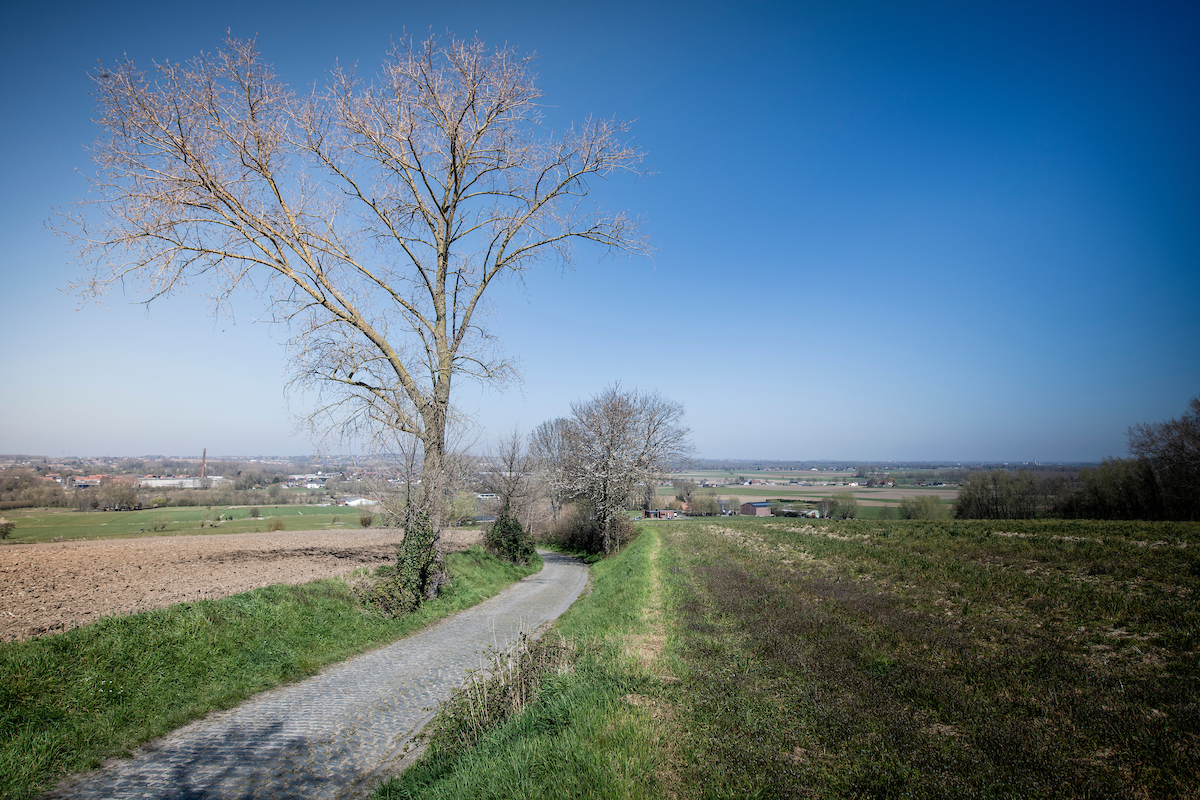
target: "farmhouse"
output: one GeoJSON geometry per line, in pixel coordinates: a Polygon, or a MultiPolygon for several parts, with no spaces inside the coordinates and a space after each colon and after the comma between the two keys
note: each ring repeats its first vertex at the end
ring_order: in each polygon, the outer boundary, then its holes
{"type": "Polygon", "coordinates": [[[643,512],[646,518],[666,519],[675,518],[678,516],[678,512],[673,509],[647,509],[643,512]]]}
{"type": "Polygon", "coordinates": [[[749,502],[741,504],[741,514],[752,516],[771,516],[771,507],[769,502],[761,502],[749,502]]]}

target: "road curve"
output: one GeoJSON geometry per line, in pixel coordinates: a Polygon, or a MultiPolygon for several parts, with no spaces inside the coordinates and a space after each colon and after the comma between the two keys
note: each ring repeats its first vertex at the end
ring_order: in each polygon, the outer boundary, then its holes
{"type": "Polygon", "coordinates": [[[209,715],[137,749],[132,758],[111,761],[101,769],[77,776],[44,797],[49,798],[154,798],[158,800],[248,800],[252,798],[347,798],[367,795],[378,777],[401,759],[415,736],[469,671],[483,665],[489,648],[508,646],[522,631],[531,632],[560,615],[580,594],[587,581],[587,568],[578,560],[541,550],[544,568],[484,602],[402,640],[324,670],[310,679],[260,694],[234,709],[209,715]]]}

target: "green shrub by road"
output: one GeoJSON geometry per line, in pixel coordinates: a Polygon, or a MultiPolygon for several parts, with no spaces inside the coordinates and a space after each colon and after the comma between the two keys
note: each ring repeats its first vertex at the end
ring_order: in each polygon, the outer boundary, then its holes
{"type": "Polygon", "coordinates": [[[298,586],[278,585],[221,599],[188,603],[130,616],[109,618],[83,628],[17,643],[0,643],[0,798],[29,798],[69,773],[94,767],[107,757],[165,733],[212,710],[230,707],[260,691],[313,674],[322,666],[398,639],[458,610],[474,605],[542,566],[539,558],[526,568],[504,563],[476,548],[447,556],[452,586],[412,615],[391,619],[363,612],[346,580],[328,579],[298,586]]]}

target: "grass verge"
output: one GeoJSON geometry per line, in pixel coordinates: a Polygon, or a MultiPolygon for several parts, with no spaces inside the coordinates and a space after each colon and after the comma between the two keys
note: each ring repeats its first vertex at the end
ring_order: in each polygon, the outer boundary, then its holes
{"type": "Polygon", "coordinates": [[[1037,521],[848,522],[724,519],[661,524],[672,649],[681,661],[671,698],[681,718],[681,783],[695,797],[1160,798],[1200,796],[1200,524],[1037,521]]]}
{"type": "Polygon", "coordinates": [[[452,613],[489,598],[514,581],[541,568],[540,557],[528,567],[516,567],[475,548],[446,556],[452,583],[439,597],[408,616],[390,619],[362,611],[345,579],[328,579],[297,586],[277,585],[221,599],[187,603],[130,616],[108,618],[86,627],[22,642],[0,644],[0,798],[31,798],[67,774],[93,768],[105,758],[163,734],[213,710],[229,708],[260,691],[312,675],[323,666],[398,639],[452,613]]]}
{"type": "Polygon", "coordinates": [[[592,566],[592,591],[577,601],[543,639],[546,645],[532,644],[532,655],[511,658],[518,668],[540,669],[535,689],[525,695],[526,702],[502,709],[495,724],[480,729],[461,693],[435,721],[429,749],[419,762],[377,788],[375,800],[406,798],[463,798],[471,800],[520,797],[623,798],[661,798],[670,782],[666,757],[672,715],[661,699],[665,679],[658,658],[659,624],[653,615],[658,535],[643,534],[617,556],[592,566]]]}

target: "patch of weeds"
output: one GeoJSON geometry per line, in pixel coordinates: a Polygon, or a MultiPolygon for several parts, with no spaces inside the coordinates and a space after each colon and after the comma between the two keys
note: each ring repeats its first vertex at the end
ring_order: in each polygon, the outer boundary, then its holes
{"type": "Polygon", "coordinates": [[[557,633],[533,641],[523,632],[516,643],[506,650],[493,653],[490,666],[469,678],[439,710],[439,714],[430,730],[430,741],[447,751],[459,751],[477,744],[490,730],[517,714],[535,698],[540,683],[545,676],[552,673],[564,673],[571,668],[575,646],[557,633]]]}

